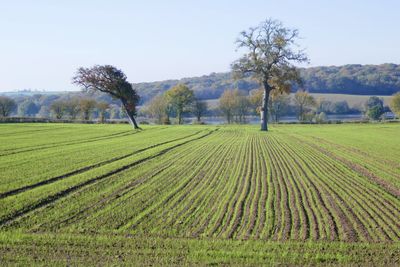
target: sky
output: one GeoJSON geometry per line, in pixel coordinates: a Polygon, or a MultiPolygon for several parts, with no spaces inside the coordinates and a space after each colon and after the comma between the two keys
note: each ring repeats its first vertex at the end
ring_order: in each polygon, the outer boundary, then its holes
{"type": "Polygon", "coordinates": [[[301,38],[298,42],[300,47],[304,48],[310,59],[308,66],[362,64],[400,63],[400,1],[392,0],[334,0],[200,0],[148,0],[144,1],[102,0],[29,0],[0,0],[0,92],[27,89],[53,91],[78,90],[70,81],[79,66],[89,67],[98,64],[110,64],[124,70],[130,82],[147,82],[205,75],[214,72],[222,72],[229,71],[231,62],[241,56],[241,51],[236,51],[235,41],[241,31],[257,25],[268,17],[279,20],[287,27],[299,29],[301,38]]]}

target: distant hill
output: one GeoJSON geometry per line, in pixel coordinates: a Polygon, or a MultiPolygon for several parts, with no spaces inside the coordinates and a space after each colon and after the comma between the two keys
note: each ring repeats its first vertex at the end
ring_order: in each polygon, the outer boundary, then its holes
{"type": "MultiPolygon", "coordinates": [[[[394,64],[368,65],[351,64],[342,66],[329,66],[302,68],[301,73],[304,83],[304,88],[313,93],[345,94],[358,95],[391,95],[400,90],[400,65],[394,64]]],[[[199,77],[185,78],[178,80],[168,80],[164,81],[134,84],[142,98],[142,102],[146,102],[154,96],[167,90],[178,83],[184,83],[194,90],[197,96],[202,99],[215,99],[220,97],[224,90],[236,88],[247,91],[259,88],[258,82],[250,79],[245,79],[237,81],[233,80],[230,72],[226,73],[213,73],[199,77]]],[[[298,90],[295,86],[293,90],[298,90]]]]}

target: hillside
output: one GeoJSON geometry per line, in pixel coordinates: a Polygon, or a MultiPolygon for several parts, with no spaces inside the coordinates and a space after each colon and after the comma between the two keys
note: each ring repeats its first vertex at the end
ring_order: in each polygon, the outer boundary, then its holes
{"type": "MultiPolygon", "coordinates": [[[[351,64],[353,65],[335,66],[328,66],[305,68],[301,68],[301,73],[304,83],[304,88],[313,93],[348,94],[355,95],[391,95],[400,90],[400,65],[395,64],[365,65],[351,64]]],[[[249,91],[259,87],[257,82],[250,79],[246,79],[237,81],[233,80],[230,73],[212,73],[209,75],[204,75],[200,77],[185,78],[178,80],[170,80],[146,83],[140,83],[134,84],[142,98],[143,103],[147,101],[157,94],[165,91],[178,83],[185,83],[196,92],[197,96],[203,99],[214,99],[219,98],[223,91],[227,89],[238,88],[242,90],[249,91]]],[[[293,90],[297,90],[296,86],[293,90]]]]}

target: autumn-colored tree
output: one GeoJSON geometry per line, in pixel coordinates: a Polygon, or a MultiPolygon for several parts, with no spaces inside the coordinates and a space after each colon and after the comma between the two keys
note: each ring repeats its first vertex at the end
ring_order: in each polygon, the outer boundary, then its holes
{"type": "Polygon", "coordinates": [[[307,57],[303,51],[295,49],[295,42],[299,35],[297,30],[284,27],[281,22],[271,19],[267,19],[258,26],[242,32],[237,40],[238,48],[245,48],[247,51],[243,56],[232,64],[232,68],[235,78],[241,78],[249,75],[256,79],[262,84],[264,91],[261,113],[261,131],[268,131],[267,123],[268,105],[270,95],[273,90],[289,93],[293,82],[301,82],[298,70],[293,64],[308,61],[307,57]]]}
{"type": "Polygon", "coordinates": [[[390,107],[393,113],[400,117],[400,92],[394,94],[391,99],[390,102],[390,107]]]}

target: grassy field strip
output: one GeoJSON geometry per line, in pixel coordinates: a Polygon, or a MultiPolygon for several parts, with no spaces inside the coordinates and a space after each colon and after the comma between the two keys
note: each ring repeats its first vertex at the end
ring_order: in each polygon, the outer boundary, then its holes
{"type": "MultiPolygon", "coordinates": [[[[259,132],[256,127],[232,126],[200,126],[149,128],[136,134],[71,145],[61,139],[58,147],[7,156],[11,167],[24,166],[13,171],[5,169],[8,175],[0,174],[0,258],[15,264],[27,262],[33,258],[57,265],[73,264],[77,265],[98,264],[97,258],[103,259],[100,263],[122,265],[134,260],[142,265],[194,265],[198,264],[261,265],[266,263],[312,265],[323,263],[342,265],[377,262],[392,265],[400,264],[400,209],[398,160],[392,157],[397,153],[388,148],[388,154],[373,151],[368,131],[379,135],[377,141],[384,139],[383,133],[391,138],[400,132],[399,125],[342,125],[308,126],[278,125],[266,133],[259,132]],[[58,170],[45,170],[41,176],[36,168],[41,168],[43,163],[55,163],[52,158],[60,151],[65,162],[58,170]],[[359,142],[352,146],[348,139],[354,142],[359,136],[359,142]],[[10,159],[24,161],[20,166],[10,159]],[[33,170],[33,175],[27,176],[29,169],[33,170]],[[18,261],[13,255],[19,255],[18,261]]],[[[83,141],[98,137],[84,131],[78,127],[83,141]]],[[[400,142],[394,139],[383,143],[384,148],[400,142]]],[[[0,166],[6,167],[7,163],[0,162],[0,166]]]]}
{"type": "Polygon", "coordinates": [[[163,145],[184,139],[198,134],[200,132],[195,132],[195,133],[187,136],[174,139],[160,143],[148,146],[149,147],[142,148],[130,153],[114,158],[108,159],[108,160],[84,167],[85,168],[78,169],[71,172],[42,181],[37,183],[25,186],[9,191],[0,194],[0,199],[28,190],[47,184],[49,184],[68,177],[85,172],[94,168],[97,168],[107,164],[121,160],[150,149],[163,145]]]}
{"type": "Polygon", "coordinates": [[[393,160],[380,157],[370,154],[355,148],[337,144],[327,140],[313,136],[309,137],[306,137],[309,143],[316,143],[327,153],[332,153],[327,151],[335,151],[334,153],[338,160],[345,161],[352,165],[356,168],[365,173],[369,173],[368,176],[372,176],[379,177],[374,179],[382,180],[386,181],[391,184],[392,190],[394,186],[395,187],[399,188],[400,184],[400,161],[396,162],[393,160]]]}
{"type": "MultiPolygon", "coordinates": [[[[233,178],[239,176],[247,162],[242,162],[243,154],[244,156],[247,140],[245,135],[239,133],[237,139],[233,145],[237,149],[235,154],[234,152],[235,157],[232,161],[230,167],[231,171],[227,178],[228,178],[227,183],[229,186],[226,187],[227,190],[222,199],[221,197],[219,204],[218,209],[214,214],[218,217],[215,217],[210,221],[215,223],[210,231],[214,236],[221,236],[227,228],[233,212],[232,206],[235,204],[236,195],[239,188],[244,184],[244,179],[241,181],[233,178]],[[242,140],[239,143],[238,140],[242,140]],[[242,164],[238,164],[239,161],[242,164]]],[[[234,134],[232,130],[230,134],[234,134]]]]}
{"type": "Polygon", "coordinates": [[[3,158],[0,164],[0,192],[3,193],[34,184],[50,178],[48,177],[55,177],[62,176],[69,173],[108,161],[113,158],[117,158],[132,154],[137,150],[152,146],[156,144],[184,137],[196,132],[190,129],[177,132],[176,134],[166,135],[160,135],[160,132],[156,131],[143,132],[136,136],[127,136],[111,140],[105,140],[94,143],[83,144],[33,153],[24,156],[20,155],[13,155],[3,158]],[[107,150],[106,146],[113,146],[113,150],[107,150]],[[32,168],[33,161],[37,167],[32,168]]]}
{"type": "Polygon", "coordinates": [[[290,126],[281,125],[275,128],[276,131],[286,133],[298,134],[304,137],[319,138],[326,140],[338,145],[342,145],[353,149],[357,149],[376,158],[382,159],[386,161],[393,161],[399,165],[400,152],[397,148],[399,132],[398,125],[394,124],[344,124],[339,126],[331,125],[317,125],[314,127],[307,127],[306,125],[290,126]]]}
{"type": "Polygon", "coordinates": [[[61,130],[65,129],[65,127],[60,125],[52,127],[47,127],[49,126],[44,124],[40,127],[36,126],[38,125],[32,126],[34,125],[28,126],[20,124],[11,124],[9,125],[0,125],[0,131],[1,129],[0,136],[2,138],[10,138],[10,136],[17,136],[20,134],[26,134],[31,135],[29,134],[33,133],[37,134],[39,132],[51,132],[57,130],[61,130]]]}
{"type": "MultiPolygon", "coordinates": [[[[50,133],[43,131],[37,132],[33,130],[29,132],[29,131],[23,134],[15,135],[11,134],[7,135],[0,135],[0,139],[2,142],[0,145],[0,152],[10,151],[20,149],[24,149],[45,146],[74,142],[87,139],[98,138],[104,136],[112,136],[116,134],[131,133],[135,132],[125,126],[108,127],[104,125],[83,125],[80,127],[76,125],[63,126],[58,128],[54,125],[53,127],[58,129],[50,133]],[[70,137],[67,140],[66,136],[70,137]]],[[[145,130],[156,129],[161,127],[145,128],[145,130]]],[[[19,128],[23,126],[15,126],[19,128]]]]}
{"type": "MultiPolygon", "coordinates": [[[[47,211],[38,212],[35,217],[25,221],[28,226],[30,222],[37,222],[41,228],[43,224],[50,224],[56,227],[69,227],[73,229],[78,229],[82,223],[88,231],[92,228],[97,229],[105,227],[109,229],[113,229],[117,228],[121,219],[124,223],[127,219],[126,217],[131,215],[130,205],[133,209],[141,208],[133,201],[129,201],[125,203],[125,201],[135,195],[135,197],[143,191],[143,187],[148,188],[148,184],[144,183],[148,180],[153,181],[160,174],[170,169],[165,168],[172,165],[161,157],[147,162],[149,165],[145,165],[134,167],[131,171],[110,177],[110,179],[104,180],[83,189],[77,194],[72,195],[58,202],[55,206],[65,207],[62,211],[51,214],[47,211]],[[74,220],[74,224],[62,225],[64,221],[69,221],[72,217],[74,220]],[[159,167],[155,168],[153,164],[160,162],[159,167]],[[73,218],[78,213],[78,218],[73,218]],[[80,216],[83,221],[78,221],[80,216]],[[127,214],[126,210],[130,210],[127,214]]],[[[150,197],[147,190],[143,199],[150,197]]],[[[143,201],[137,200],[143,205],[143,201]]],[[[60,211],[59,208],[54,211],[60,211]]],[[[189,149],[187,145],[185,149],[189,149]]],[[[174,153],[173,149],[170,153],[174,153]]],[[[184,150],[182,152],[189,152],[184,150]]]]}
{"type": "Polygon", "coordinates": [[[198,162],[202,159],[195,153],[202,152],[202,147],[201,143],[205,140],[198,140],[196,147],[199,147],[200,151],[194,151],[187,146],[184,146],[158,159],[158,162],[153,162],[154,166],[168,164],[172,161],[174,164],[170,168],[166,169],[162,172],[159,172],[140,187],[134,188],[122,196],[109,202],[109,206],[88,217],[91,222],[86,221],[85,224],[93,222],[93,225],[101,224],[102,225],[108,225],[108,228],[115,229],[119,229],[119,231],[123,231],[133,219],[154,206],[160,197],[174,188],[182,179],[180,175],[191,170],[187,168],[182,168],[177,174],[176,168],[172,167],[176,164],[180,165],[188,162],[188,158],[197,156],[198,162]],[[110,215],[110,211],[114,211],[118,214],[122,214],[124,215],[113,219],[110,215]],[[125,210],[129,210],[129,214],[123,214],[125,210]],[[182,151],[187,157],[182,158],[182,151]],[[149,195],[149,192],[156,192],[156,194],[149,195]],[[136,203],[142,203],[139,207],[136,203]],[[167,177],[171,177],[171,179],[164,179],[167,177]]]}
{"type": "MultiPolygon", "coordinates": [[[[376,220],[373,218],[379,218],[382,211],[383,210],[379,210],[381,206],[378,201],[378,205],[374,204],[380,199],[371,199],[377,193],[372,192],[364,194],[370,190],[368,186],[372,185],[367,182],[357,175],[348,170],[348,172],[341,174],[343,175],[336,185],[339,188],[347,188],[343,190],[351,190],[351,193],[343,194],[343,196],[347,196],[353,199],[351,202],[353,203],[358,203],[360,209],[367,213],[369,213],[377,209],[380,211],[373,215],[369,214],[367,217],[365,213],[359,218],[366,218],[370,217],[371,220],[376,220]],[[366,210],[362,207],[366,205],[370,205],[375,206],[374,209],[370,209],[366,210]],[[362,200],[364,200],[362,204],[352,196],[357,196],[359,195],[362,200]],[[355,184],[359,179],[362,182],[355,186],[355,184]],[[365,199],[365,197],[371,197],[369,199],[365,199]],[[354,179],[350,179],[349,177],[354,177],[354,179]],[[348,187],[343,187],[348,184],[348,187]],[[364,188],[362,190],[358,188],[364,188]]],[[[336,181],[340,174],[339,172],[341,169],[335,164],[330,171],[327,169],[327,173],[333,173],[337,172],[337,174],[330,179],[330,181],[336,181]]],[[[327,157],[322,161],[327,164],[331,159],[327,157]]],[[[396,212],[395,205],[389,210],[392,212],[396,212]]],[[[318,162],[313,169],[317,170],[317,166],[321,166],[321,163],[318,162]]],[[[301,151],[306,152],[306,148],[301,151]]],[[[355,209],[353,205],[354,211],[359,209],[355,209]]],[[[327,168],[331,167],[327,165],[327,168]]],[[[387,211],[383,214],[387,214],[387,211]]],[[[301,142],[304,143],[303,139],[301,142]]],[[[321,158],[321,155],[318,157],[321,158]]],[[[382,194],[383,192],[379,192],[382,194]]]]}
{"type": "MultiPolygon", "coordinates": [[[[351,156],[352,160],[346,158],[342,156],[337,152],[334,153],[320,146],[318,146],[310,142],[308,142],[303,139],[303,142],[306,142],[320,152],[332,158],[332,156],[335,160],[340,162],[345,165],[350,169],[369,179],[374,183],[375,183],[383,188],[389,193],[395,197],[400,199],[400,189],[383,178],[379,177],[373,172],[368,169],[373,169],[371,165],[367,165],[365,161],[357,165],[358,160],[351,156]]],[[[389,180],[396,180],[396,178],[393,178],[389,180]]]]}
{"type": "MultiPolygon", "coordinates": [[[[72,219],[76,221],[81,216],[86,225],[89,225],[88,221],[90,220],[91,213],[95,213],[99,207],[104,211],[110,208],[111,212],[104,216],[110,215],[110,219],[107,226],[116,221],[126,213],[121,212],[120,216],[114,217],[114,208],[112,208],[112,201],[117,199],[120,200],[125,197],[124,190],[131,191],[130,189],[136,189],[135,185],[141,185],[145,181],[165,169],[165,166],[155,171],[153,165],[138,165],[130,171],[117,174],[84,188],[77,193],[70,195],[54,204],[57,208],[57,205],[61,209],[49,210],[43,210],[32,215],[31,217],[24,220],[25,224],[30,227],[36,223],[40,226],[50,224],[56,227],[64,227],[63,222],[67,222],[72,219]],[[109,204],[104,207],[103,204],[109,204]],[[74,217],[78,214],[78,218],[74,217]]],[[[96,229],[104,223],[100,223],[94,226],[96,229]]],[[[155,159],[148,161],[148,163],[154,162],[155,159]]],[[[80,221],[73,225],[79,225],[80,221]]],[[[106,218],[102,216],[101,219],[106,218]]]]}
{"type": "MultiPolygon", "coordinates": [[[[220,224],[218,223],[212,224],[217,220],[222,220],[222,218],[217,218],[217,209],[222,207],[224,203],[222,200],[227,198],[227,191],[232,189],[226,183],[234,185],[229,178],[231,174],[235,171],[233,164],[235,164],[236,160],[232,155],[240,156],[236,149],[237,145],[232,145],[233,143],[237,143],[238,137],[240,141],[244,137],[237,133],[234,134],[230,134],[231,138],[226,138],[227,141],[221,149],[221,153],[225,153],[226,156],[224,157],[222,162],[215,165],[212,173],[205,173],[205,177],[212,179],[212,183],[210,182],[211,191],[205,191],[203,194],[205,198],[205,202],[201,203],[198,205],[194,204],[192,209],[196,209],[193,214],[188,212],[187,214],[192,217],[194,221],[186,223],[191,227],[190,236],[212,236],[220,224]],[[213,230],[209,229],[213,225],[213,230]],[[207,216],[202,216],[203,213],[207,216]]],[[[218,158],[220,158],[220,154],[218,154],[218,158]]],[[[184,221],[184,218],[180,219],[184,221]]]]}
{"type": "Polygon", "coordinates": [[[161,155],[177,147],[197,139],[202,138],[211,133],[211,131],[196,138],[180,141],[176,144],[167,146],[166,148],[161,148],[155,147],[156,151],[154,152],[145,151],[139,154],[138,159],[133,159],[129,157],[119,161],[108,164],[99,168],[91,169],[90,171],[78,174],[66,180],[65,179],[53,184],[42,186],[33,191],[1,200],[2,204],[5,208],[0,215],[0,225],[6,224],[36,209],[47,205],[81,188],[106,178],[112,175],[126,170],[145,161],[161,155]],[[40,199],[28,205],[22,200],[24,196],[29,202],[36,198],[40,199]],[[43,195],[43,191],[47,193],[47,197],[41,198],[43,195]],[[14,198],[18,199],[17,203],[14,198]]]}
{"type": "Polygon", "coordinates": [[[102,140],[108,140],[112,138],[116,138],[129,135],[132,135],[139,132],[125,131],[124,132],[106,135],[84,139],[80,139],[76,141],[67,141],[55,143],[48,142],[44,145],[42,144],[30,146],[26,146],[8,149],[6,149],[1,152],[0,153],[0,157],[14,154],[30,152],[51,148],[60,147],[58,146],[74,145],[86,143],[94,142],[102,140]]]}
{"type": "MultiPolygon", "coordinates": [[[[200,204],[208,197],[213,195],[214,189],[216,187],[220,184],[218,180],[212,178],[219,177],[218,174],[225,170],[223,163],[228,158],[231,147],[226,145],[233,141],[233,137],[227,137],[223,142],[215,143],[211,141],[206,145],[209,149],[202,153],[209,156],[203,158],[201,169],[193,174],[190,182],[187,186],[170,198],[169,202],[159,207],[163,207],[159,211],[155,211],[154,214],[160,214],[160,216],[154,216],[159,222],[159,224],[162,228],[167,230],[171,228],[182,229],[191,228],[194,218],[203,218],[202,213],[199,213],[199,209],[204,207],[204,204],[200,204]],[[206,167],[203,165],[208,162],[209,162],[206,167]],[[209,159],[216,158],[213,160],[209,159]]],[[[189,164],[194,165],[195,158],[192,158],[189,164]]],[[[157,227],[153,227],[153,232],[158,231],[157,227]]],[[[190,229],[186,233],[192,235],[190,229]]],[[[150,220],[145,223],[151,225],[150,220]]]]}
{"type": "MultiPolygon", "coordinates": [[[[293,211],[292,221],[290,224],[292,228],[286,238],[293,239],[301,239],[305,240],[311,236],[310,231],[312,227],[310,220],[310,215],[306,211],[305,203],[309,203],[305,199],[304,192],[301,192],[300,188],[303,188],[304,184],[301,184],[302,179],[296,173],[297,168],[293,168],[293,161],[288,161],[288,156],[283,149],[279,150],[275,149],[277,144],[271,143],[271,151],[276,162],[280,162],[281,166],[278,167],[284,172],[282,178],[286,180],[288,185],[289,191],[292,196],[290,203],[290,207],[293,211]]],[[[274,142],[276,140],[271,138],[270,142],[274,142]]],[[[314,232],[313,235],[317,235],[314,232]]]]}
{"type": "MultiPolygon", "coordinates": [[[[314,164],[314,160],[319,160],[313,157],[316,154],[312,153],[310,158],[307,158],[307,161],[312,169],[316,172],[320,173],[316,176],[321,176],[322,172],[334,171],[332,177],[327,177],[322,180],[328,190],[331,190],[332,204],[336,205],[335,211],[337,211],[340,219],[340,224],[343,225],[343,230],[345,233],[345,237],[351,241],[359,240],[357,239],[363,240],[368,237],[364,236],[366,231],[365,226],[359,219],[356,215],[354,211],[357,207],[352,206],[351,209],[348,203],[354,204],[354,200],[348,192],[346,192],[342,184],[336,182],[331,179],[336,179],[335,169],[331,170],[325,169],[329,167],[328,166],[325,160],[324,162],[324,169],[318,167],[320,162],[314,164]],[[344,201],[344,198],[350,198],[350,201],[344,201]]],[[[302,157],[306,157],[307,155],[303,153],[302,157]]]]}
{"type": "Polygon", "coordinates": [[[1,232],[0,237],[0,255],[4,262],[17,265],[26,264],[62,266],[69,265],[85,266],[90,265],[125,265],[134,263],[141,266],[168,265],[191,266],[200,264],[245,265],[285,265],[289,264],[304,265],[328,264],[333,265],[394,265],[399,264],[400,254],[400,244],[382,244],[323,242],[316,243],[310,242],[303,243],[297,242],[269,242],[253,240],[246,241],[205,239],[196,240],[192,239],[162,238],[148,238],[102,235],[89,236],[85,235],[41,234],[25,234],[17,232],[1,232]]]}

